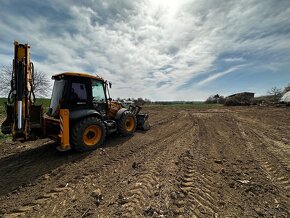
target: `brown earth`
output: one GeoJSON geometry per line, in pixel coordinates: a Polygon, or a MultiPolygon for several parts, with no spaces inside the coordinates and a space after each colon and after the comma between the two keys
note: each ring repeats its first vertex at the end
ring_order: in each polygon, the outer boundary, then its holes
{"type": "Polygon", "coordinates": [[[0,146],[0,216],[7,217],[21,216],[34,217],[196,217],[290,217],[290,108],[266,108],[250,107],[226,108],[222,107],[217,109],[199,110],[160,108],[147,109],[152,127],[148,132],[136,132],[134,136],[125,138],[116,135],[107,138],[105,146],[90,153],[59,152],[55,150],[55,143],[48,140],[41,140],[33,142],[19,143],[3,142],[0,146]]]}

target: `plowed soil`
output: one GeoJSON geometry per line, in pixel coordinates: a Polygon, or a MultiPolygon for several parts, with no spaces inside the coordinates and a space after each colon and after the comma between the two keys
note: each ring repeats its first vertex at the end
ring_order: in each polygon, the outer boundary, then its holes
{"type": "Polygon", "coordinates": [[[153,108],[144,110],[150,114],[151,131],[143,132],[136,132],[133,137],[121,137],[117,135],[107,137],[104,147],[89,153],[59,152],[55,149],[56,144],[48,139],[22,143],[2,142],[0,148],[0,216],[7,217],[23,216],[28,217],[217,217],[290,217],[290,108],[270,108],[248,107],[207,109],[201,110],[193,109],[153,108]]]}

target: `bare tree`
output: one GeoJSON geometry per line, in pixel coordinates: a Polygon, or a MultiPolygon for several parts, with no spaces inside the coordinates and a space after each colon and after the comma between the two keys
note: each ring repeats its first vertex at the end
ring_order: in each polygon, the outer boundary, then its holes
{"type": "MultiPolygon", "coordinates": [[[[49,93],[51,88],[51,84],[49,79],[45,73],[36,69],[34,72],[34,83],[33,88],[34,92],[37,97],[46,97],[49,93]]],[[[2,66],[1,70],[0,85],[0,95],[4,96],[8,96],[9,93],[11,89],[11,81],[13,69],[13,65],[5,65],[7,66],[2,66]]]]}
{"type": "Polygon", "coordinates": [[[268,94],[276,96],[279,95],[281,95],[282,91],[282,90],[276,87],[271,88],[268,92],[268,94]]]}
{"type": "Polygon", "coordinates": [[[12,65],[8,65],[6,66],[2,66],[1,69],[0,86],[0,95],[3,96],[8,96],[8,94],[11,88],[11,84],[12,70],[12,65]]]}
{"type": "Polygon", "coordinates": [[[40,71],[36,69],[34,73],[34,87],[33,85],[34,92],[37,97],[47,97],[50,91],[51,85],[50,81],[46,74],[42,71],[40,71]]]}
{"type": "Polygon", "coordinates": [[[144,99],[140,97],[138,99],[134,100],[135,104],[140,105],[144,105],[145,103],[144,99]]]}
{"type": "Polygon", "coordinates": [[[216,103],[220,104],[224,104],[225,102],[225,97],[223,96],[219,96],[218,102],[216,103]]]}
{"type": "Polygon", "coordinates": [[[205,102],[205,103],[212,104],[221,103],[218,101],[222,98],[223,101],[224,99],[224,97],[219,95],[220,94],[215,94],[217,95],[212,95],[207,98],[205,102]]]}
{"type": "Polygon", "coordinates": [[[214,96],[212,95],[208,97],[205,102],[206,103],[210,104],[214,102],[214,96]]]}
{"type": "Polygon", "coordinates": [[[268,94],[273,96],[273,100],[276,102],[281,98],[283,93],[281,89],[276,87],[271,88],[268,92],[268,94]]]}

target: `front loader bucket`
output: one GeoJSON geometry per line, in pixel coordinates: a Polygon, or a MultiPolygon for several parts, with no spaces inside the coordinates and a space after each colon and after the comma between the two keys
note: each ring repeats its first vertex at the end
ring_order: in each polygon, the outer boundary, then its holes
{"type": "Polygon", "coordinates": [[[138,114],[136,115],[137,121],[137,129],[146,131],[150,129],[150,125],[148,120],[149,116],[148,114],[138,114]]]}
{"type": "Polygon", "coordinates": [[[7,105],[7,103],[5,103],[6,117],[5,121],[2,123],[1,128],[1,132],[4,134],[11,134],[12,127],[13,123],[14,110],[14,106],[12,105],[7,105]]]}
{"type": "Polygon", "coordinates": [[[148,120],[149,116],[148,114],[139,114],[139,113],[141,110],[143,108],[137,105],[130,105],[129,107],[129,111],[130,111],[136,116],[137,122],[137,129],[146,131],[150,129],[150,125],[148,120]]]}

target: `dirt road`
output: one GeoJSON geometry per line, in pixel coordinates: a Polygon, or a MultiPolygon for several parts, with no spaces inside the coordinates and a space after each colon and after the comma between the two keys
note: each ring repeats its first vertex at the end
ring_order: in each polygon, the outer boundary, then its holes
{"type": "Polygon", "coordinates": [[[202,217],[290,217],[290,108],[260,108],[256,107],[234,108],[222,107],[217,109],[199,110],[160,108],[147,109],[152,127],[149,132],[137,132],[133,137],[125,138],[114,136],[108,138],[104,147],[90,153],[60,153],[56,151],[52,142],[45,140],[21,144],[7,142],[0,144],[0,215],[7,217],[17,216],[40,217],[202,217]]]}

